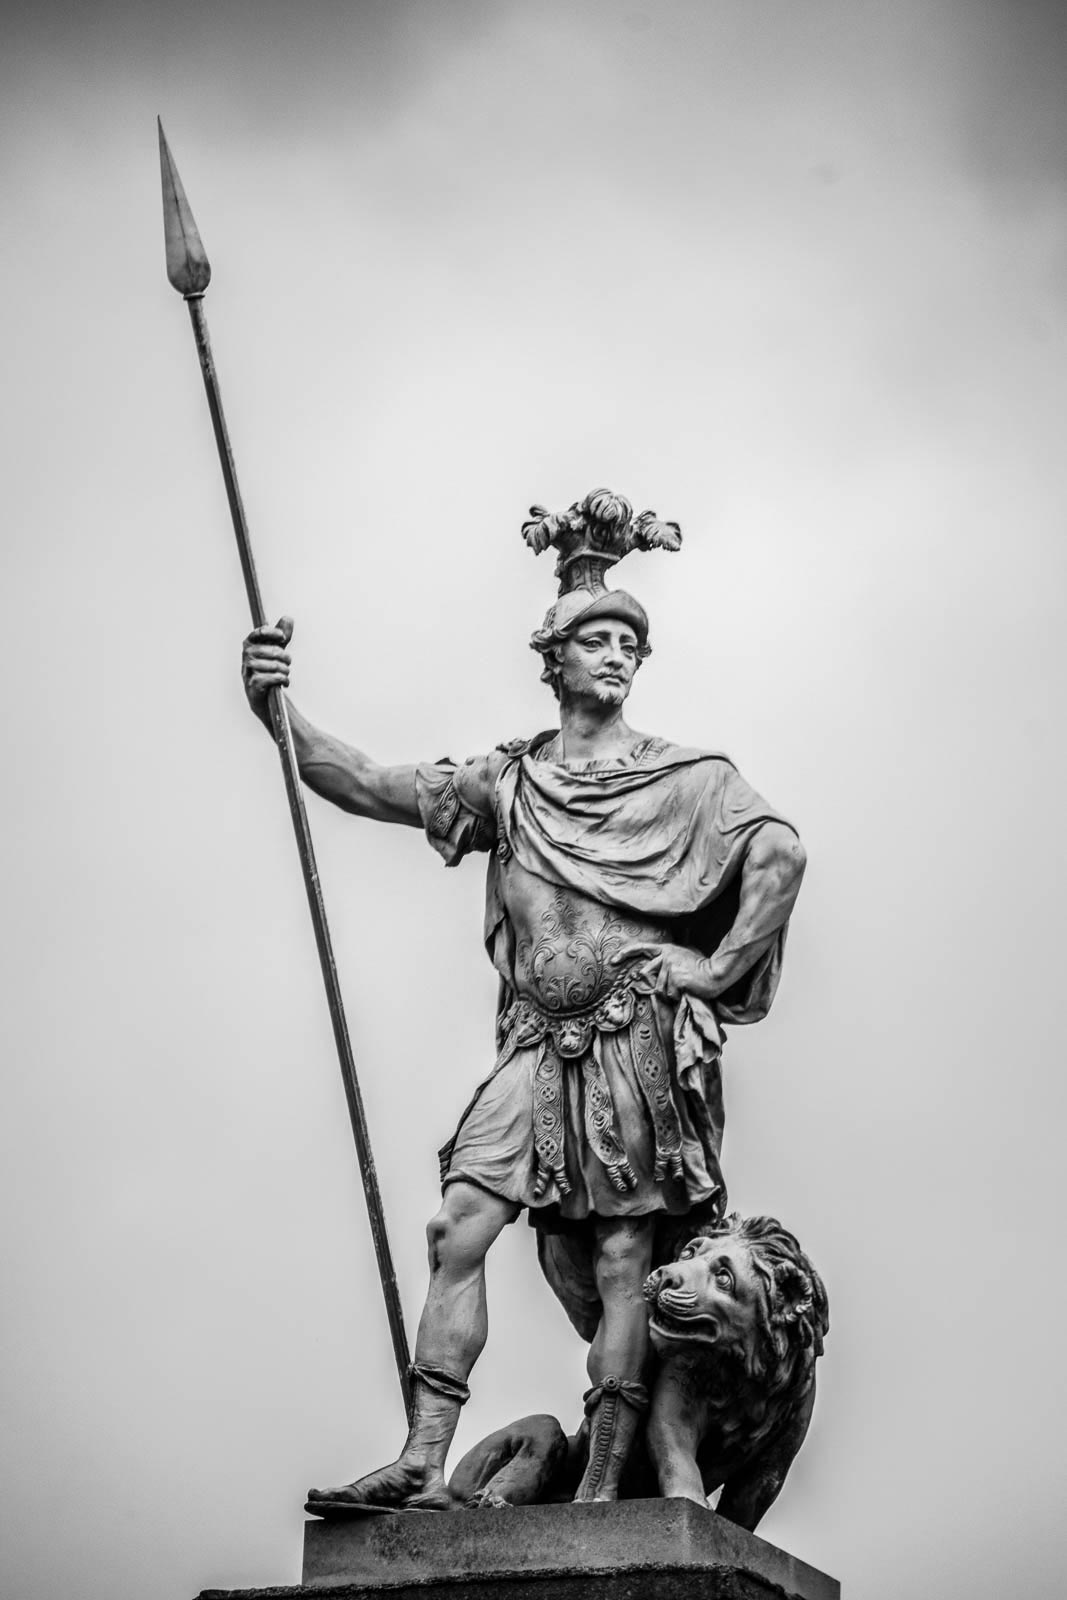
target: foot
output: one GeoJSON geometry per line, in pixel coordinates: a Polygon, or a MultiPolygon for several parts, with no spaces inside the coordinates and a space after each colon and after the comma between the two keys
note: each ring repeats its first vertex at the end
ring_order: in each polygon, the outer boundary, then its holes
{"type": "Polygon", "coordinates": [[[440,1471],[401,1460],[340,1487],[322,1490],[310,1489],[305,1509],[310,1513],[321,1517],[342,1516],[376,1510],[450,1510],[455,1504],[440,1471]]]}
{"type": "Polygon", "coordinates": [[[507,1510],[512,1509],[512,1503],[491,1489],[487,1488],[464,1501],[464,1508],[471,1510],[487,1509],[494,1510],[507,1510]]]}
{"type": "Polygon", "coordinates": [[[583,1483],[579,1487],[574,1496],[574,1503],[594,1503],[615,1502],[618,1498],[618,1491],[616,1486],[602,1487],[598,1490],[594,1490],[583,1483]]]}

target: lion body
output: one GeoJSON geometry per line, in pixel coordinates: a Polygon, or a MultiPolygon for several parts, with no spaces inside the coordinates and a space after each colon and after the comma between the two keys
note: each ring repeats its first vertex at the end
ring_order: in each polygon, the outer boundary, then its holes
{"type": "MultiPolygon", "coordinates": [[[[623,1484],[623,1494],[648,1495],[655,1481],[662,1496],[683,1496],[706,1506],[708,1496],[721,1489],[717,1513],[752,1531],[775,1499],[808,1430],[815,1399],[815,1367],[828,1327],[828,1305],[823,1283],[795,1239],[774,1218],[732,1216],[689,1241],[670,1265],[653,1271],[645,1288],[655,1360],[647,1424],[623,1484]]],[[[585,1429],[568,1442],[554,1417],[526,1418],[477,1445],[458,1466],[451,1488],[466,1504],[495,1506],[564,1499],[580,1471],[585,1429]]]]}

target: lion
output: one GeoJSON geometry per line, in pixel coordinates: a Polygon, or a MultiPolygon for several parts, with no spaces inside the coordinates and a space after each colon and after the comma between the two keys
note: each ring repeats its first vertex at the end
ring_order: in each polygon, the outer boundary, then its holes
{"type": "MultiPolygon", "coordinates": [[[[717,1513],[752,1532],[775,1499],[808,1429],[815,1398],[815,1365],[828,1330],[828,1304],[823,1282],[793,1235],[772,1217],[732,1215],[701,1229],[682,1246],[671,1263],[654,1269],[645,1284],[653,1352],[648,1419],[619,1491],[625,1497],[685,1497],[707,1507],[708,1497],[721,1488],[717,1513]]],[[[539,1414],[521,1419],[483,1440],[459,1463],[449,1485],[457,1504],[489,1508],[570,1500],[583,1473],[588,1446],[585,1428],[569,1440],[555,1417],[539,1414]]]]}
{"type": "Polygon", "coordinates": [[[762,1216],[743,1219],[735,1213],[716,1226],[704,1228],[682,1248],[674,1262],[651,1273],[643,1290],[650,1309],[650,1338],[660,1364],[652,1389],[646,1440],[662,1496],[689,1498],[703,1504],[721,1486],[717,1513],[753,1531],[777,1496],[808,1429],[815,1400],[815,1365],[828,1331],[828,1301],[822,1281],[795,1238],[776,1219],[762,1216]]]}

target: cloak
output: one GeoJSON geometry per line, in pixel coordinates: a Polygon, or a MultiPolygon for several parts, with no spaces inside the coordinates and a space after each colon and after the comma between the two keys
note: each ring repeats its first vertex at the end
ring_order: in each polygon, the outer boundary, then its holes
{"type": "MultiPolygon", "coordinates": [[[[495,787],[496,850],[488,871],[485,935],[489,955],[509,988],[513,955],[500,886],[501,864],[513,855],[519,866],[553,884],[576,891],[599,903],[675,925],[676,940],[711,956],[732,927],[738,907],[741,864],[755,832],[767,822],[793,826],[755,792],[725,755],[657,742],[639,766],[574,769],[540,759],[531,747],[503,763],[495,787]]],[[[721,1021],[743,1024],[761,1019],[769,1009],[779,982],[788,916],[785,905],[775,928],[772,906],[765,906],[776,939],[749,971],[714,1002],[721,1021]]]]}

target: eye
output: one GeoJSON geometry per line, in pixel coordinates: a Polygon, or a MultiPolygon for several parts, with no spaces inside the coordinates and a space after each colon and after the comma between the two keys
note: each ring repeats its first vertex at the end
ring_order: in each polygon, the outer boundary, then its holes
{"type": "Polygon", "coordinates": [[[716,1286],[725,1292],[732,1292],[734,1285],[734,1280],[733,1275],[729,1268],[721,1266],[716,1269],[714,1276],[716,1286]]]}
{"type": "Polygon", "coordinates": [[[696,1245],[690,1244],[685,1247],[681,1252],[679,1259],[684,1260],[692,1258],[696,1251],[696,1245]]]}

